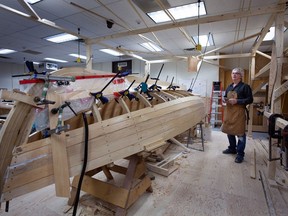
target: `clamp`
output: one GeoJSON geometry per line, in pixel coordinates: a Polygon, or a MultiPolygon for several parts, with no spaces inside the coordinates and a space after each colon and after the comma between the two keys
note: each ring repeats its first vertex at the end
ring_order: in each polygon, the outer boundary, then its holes
{"type": "Polygon", "coordinates": [[[52,129],[53,130],[48,130],[48,133],[47,131],[46,135],[50,135],[54,133],[60,135],[62,131],[66,131],[70,129],[70,125],[69,124],[65,125],[62,125],[62,118],[63,110],[65,107],[69,107],[75,115],[76,117],[77,115],[75,111],[74,111],[70,105],[72,103],[65,101],[66,102],[57,108],[50,109],[52,114],[57,114],[58,112],[58,119],[56,128],[52,129]]]}
{"type": "Polygon", "coordinates": [[[43,88],[41,97],[37,97],[37,95],[34,99],[34,102],[36,102],[38,106],[39,105],[55,104],[55,101],[51,101],[46,99],[47,93],[49,86],[49,82],[52,81],[60,81],[66,83],[70,81],[74,82],[75,81],[75,77],[67,77],[53,76],[49,76],[49,74],[44,75],[42,74],[34,74],[33,77],[35,79],[39,79],[44,80],[44,86],[43,88]]]}
{"type": "MultiPolygon", "coordinates": [[[[119,94],[123,97],[127,97],[130,101],[134,99],[137,101],[139,100],[135,95],[130,93],[129,89],[131,88],[135,81],[134,79],[133,81],[129,86],[128,88],[124,90],[119,92],[119,94]]],[[[118,102],[117,99],[116,102],[118,102]]]]}

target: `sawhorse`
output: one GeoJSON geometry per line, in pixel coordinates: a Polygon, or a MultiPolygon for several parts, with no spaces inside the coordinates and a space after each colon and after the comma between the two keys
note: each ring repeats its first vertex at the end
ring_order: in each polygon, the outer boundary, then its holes
{"type": "MultiPolygon", "coordinates": [[[[146,166],[144,160],[141,156],[133,155],[126,158],[129,162],[129,163],[127,168],[122,166],[117,165],[111,166],[105,166],[86,172],[82,184],[81,190],[107,203],[110,207],[112,206],[116,216],[126,216],[127,210],[145,191],[149,192],[153,192],[150,177],[146,173],[146,166]],[[91,177],[102,171],[103,171],[108,180],[114,179],[110,171],[113,171],[125,175],[125,178],[122,186],[120,187],[113,184],[107,182],[101,181],[91,177]]],[[[74,203],[76,193],[79,179],[79,176],[75,176],[72,183],[71,197],[67,204],[72,206],[74,203]]]]}

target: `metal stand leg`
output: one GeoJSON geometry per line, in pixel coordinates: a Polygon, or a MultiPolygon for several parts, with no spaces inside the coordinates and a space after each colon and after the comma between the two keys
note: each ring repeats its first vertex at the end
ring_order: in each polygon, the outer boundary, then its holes
{"type": "Polygon", "coordinates": [[[202,147],[202,149],[198,148],[191,147],[191,145],[189,148],[189,144],[192,145],[195,143],[196,143],[194,138],[194,141],[192,137],[191,136],[191,132],[192,128],[189,129],[188,134],[187,144],[187,148],[196,150],[200,151],[204,151],[204,142],[203,129],[202,124],[203,126],[203,122],[199,122],[196,126],[196,130],[197,130],[197,126],[199,126],[200,130],[200,136],[202,147]],[[191,144],[190,142],[191,140],[191,144]]]}

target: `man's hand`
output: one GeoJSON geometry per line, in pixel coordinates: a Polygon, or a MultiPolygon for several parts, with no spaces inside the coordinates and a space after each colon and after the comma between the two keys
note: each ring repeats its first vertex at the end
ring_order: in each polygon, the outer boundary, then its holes
{"type": "Polygon", "coordinates": [[[228,104],[229,103],[233,105],[237,103],[237,99],[233,98],[231,98],[228,100],[228,104]]]}

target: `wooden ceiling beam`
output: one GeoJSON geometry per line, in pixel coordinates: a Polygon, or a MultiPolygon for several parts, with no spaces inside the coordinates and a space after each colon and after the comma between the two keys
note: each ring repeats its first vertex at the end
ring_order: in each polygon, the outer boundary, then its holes
{"type": "Polygon", "coordinates": [[[125,32],[118,33],[106,36],[90,39],[86,42],[89,44],[95,44],[103,40],[108,40],[118,38],[125,37],[133,35],[142,34],[164,30],[175,28],[177,28],[187,26],[191,26],[201,24],[210,23],[228,20],[241,18],[244,17],[256,16],[261,15],[274,14],[278,13],[283,12],[283,7],[280,5],[270,5],[270,6],[254,8],[250,10],[246,11],[234,12],[223,14],[212,16],[206,16],[183,21],[180,21],[176,23],[170,23],[156,26],[148,28],[144,28],[125,32]]]}
{"type": "Polygon", "coordinates": [[[269,32],[270,27],[271,27],[275,20],[276,14],[272,14],[269,19],[267,23],[263,29],[262,30],[260,37],[259,37],[257,42],[256,42],[252,48],[252,53],[255,54],[258,49],[263,41],[263,40],[268,32],[269,32]]]}
{"type": "Polygon", "coordinates": [[[211,59],[209,60],[213,59],[217,59],[232,58],[243,58],[252,57],[252,54],[250,53],[245,53],[241,54],[235,54],[221,55],[205,56],[202,58],[207,60],[211,59]]]}
{"type": "MultiPolygon", "coordinates": [[[[250,39],[256,37],[262,33],[260,32],[255,34],[254,34],[250,36],[244,38],[234,42],[218,48],[214,49],[210,51],[208,51],[204,54],[206,55],[210,53],[212,53],[220,50],[223,49],[227,48],[231,46],[242,42],[250,39]]],[[[202,56],[200,55],[196,56],[198,57],[202,56]]]]}

